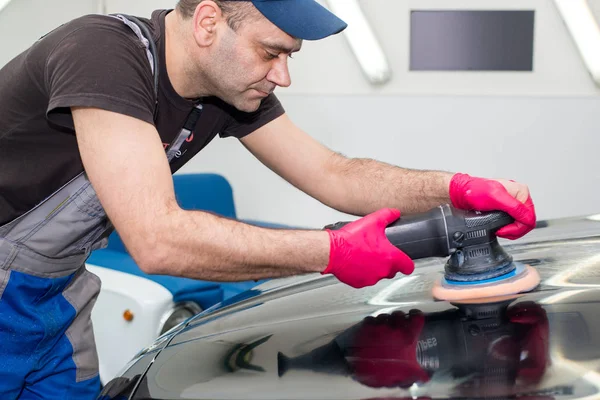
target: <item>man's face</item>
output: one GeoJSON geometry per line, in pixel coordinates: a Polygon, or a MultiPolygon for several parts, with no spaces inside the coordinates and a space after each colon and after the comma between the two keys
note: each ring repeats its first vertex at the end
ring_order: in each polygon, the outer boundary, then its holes
{"type": "Polygon", "coordinates": [[[242,111],[249,112],[257,110],[263,99],[273,92],[277,86],[288,87],[291,83],[288,67],[288,58],[292,53],[300,50],[301,40],[293,38],[281,30],[261,15],[257,20],[242,23],[237,32],[231,29],[223,19],[219,27],[220,32],[211,52],[212,56],[208,73],[216,96],[242,111]]]}

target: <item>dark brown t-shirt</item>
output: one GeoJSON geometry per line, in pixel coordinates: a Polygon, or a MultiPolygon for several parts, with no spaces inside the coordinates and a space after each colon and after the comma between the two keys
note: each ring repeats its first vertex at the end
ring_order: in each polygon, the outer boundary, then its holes
{"type": "Polygon", "coordinates": [[[241,138],[283,114],[284,110],[274,94],[267,97],[256,112],[244,113],[216,98],[211,97],[190,101],[179,96],[173,88],[166,73],[164,19],[169,10],[156,10],[150,20],[140,18],[150,29],[157,47],[160,66],[158,105],[158,112],[154,121],[155,100],[152,70],[146,54],[146,48],[131,29],[120,20],[109,16],[89,15],[74,20],[59,27],[42,38],[0,70],[0,226],[21,215],[43,200],[83,170],[69,107],[78,106],[95,107],[128,115],[154,124],[166,146],[178,135],[190,112],[199,101],[203,106],[203,112],[194,130],[171,165],[172,172],[176,171],[202,149],[216,136],[241,138]]]}

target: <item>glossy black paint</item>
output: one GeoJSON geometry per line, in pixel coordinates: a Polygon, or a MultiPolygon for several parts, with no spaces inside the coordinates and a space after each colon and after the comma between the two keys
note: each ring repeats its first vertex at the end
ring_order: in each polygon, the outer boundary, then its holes
{"type": "MultiPolygon", "coordinates": [[[[151,353],[157,355],[135,392],[133,399],[348,399],[402,398],[445,399],[587,399],[600,398],[600,221],[595,217],[548,222],[517,242],[501,242],[516,260],[535,266],[543,277],[540,286],[530,293],[487,300],[476,304],[462,304],[434,301],[430,293],[433,283],[443,272],[444,258],[418,261],[414,274],[383,281],[372,287],[357,290],[339,283],[333,277],[311,276],[267,282],[238,301],[205,311],[162,339],[151,353]]],[[[136,379],[141,368],[134,363],[123,377],[136,379]]]]}

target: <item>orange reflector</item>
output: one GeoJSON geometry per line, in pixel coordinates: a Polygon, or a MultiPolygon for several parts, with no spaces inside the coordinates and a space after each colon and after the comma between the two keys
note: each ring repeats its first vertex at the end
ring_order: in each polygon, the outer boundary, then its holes
{"type": "Polygon", "coordinates": [[[124,311],[123,316],[123,317],[126,321],[131,322],[133,320],[134,316],[134,314],[128,309],[124,311]]]}

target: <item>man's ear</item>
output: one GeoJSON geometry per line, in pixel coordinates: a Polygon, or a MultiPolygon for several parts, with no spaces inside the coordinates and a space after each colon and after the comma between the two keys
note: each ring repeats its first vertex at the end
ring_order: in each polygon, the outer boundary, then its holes
{"type": "Polygon", "coordinates": [[[193,18],[193,22],[194,36],[197,43],[202,46],[210,45],[214,41],[217,24],[224,18],[222,11],[218,5],[212,1],[208,0],[206,1],[201,1],[196,8],[193,18]]]}

